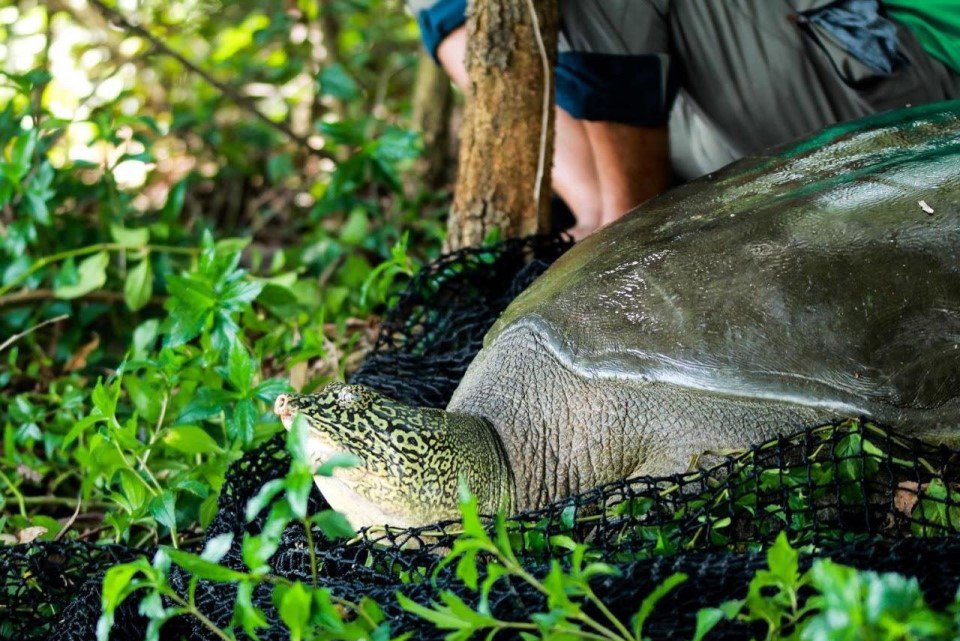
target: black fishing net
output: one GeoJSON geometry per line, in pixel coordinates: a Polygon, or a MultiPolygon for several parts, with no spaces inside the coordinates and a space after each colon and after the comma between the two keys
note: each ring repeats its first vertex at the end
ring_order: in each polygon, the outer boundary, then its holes
{"type": "MultiPolygon", "coordinates": [[[[858,568],[916,576],[930,605],[942,606],[951,601],[960,581],[960,506],[956,451],[924,444],[861,421],[813,428],[739,453],[719,453],[703,458],[713,466],[666,478],[640,478],[612,484],[508,520],[508,535],[519,559],[535,576],[545,574],[551,558],[567,559],[551,536],[561,534],[589,544],[595,559],[617,566],[619,574],[596,579],[592,587],[613,612],[627,622],[646,595],[671,574],[682,571],[691,577],[659,603],[643,632],[654,640],[692,637],[697,609],[745,595],[750,578],[766,563],[763,548],[784,530],[796,544],[814,545],[819,554],[858,568]]],[[[352,379],[413,405],[443,407],[498,312],[570,245],[555,237],[508,241],[490,249],[463,251],[443,258],[423,270],[391,309],[376,346],[352,379]]],[[[396,591],[427,605],[448,589],[470,604],[478,597],[458,579],[452,566],[435,571],[459,530],[458,522],[414,530],[396,531],[373,529],[352,540],[329,541],[315,530],[318,582],[353,603],[368,595],[379,603],[390,620],[392,633],[413,632],[414,639],[442,639],[445,634],[398,606],[396,591]]],[[[67,542],[0,548],[0,637],[14,639],[93,639],[99,614],[102,573],[111,565],[153,551],[67,542]]],[[[285,476],[290,464],[282,434],[244,457],[231,468],[222,491],[218,512],[205,537],[233,533],[233,546],[220,563],[242,571],[240,544],[244,534],[259,534],[265,517],[246,523],[245,506],[265,482],[285,476]]],[[[504,620],[529,620],[530,613],[546,611],[545,598],[526,582],[499,581],[488,598],[492,615],[504,620]]],[[[307,538],[301,525],[288,527],[270,564],[277,575],[311,581],[307,538]]],[[[229,628],[237,589],[233,584],[200,581],[195,592],[197,607],[213,624],[229,628]]],[[[117,612],[111,639],[142,639],[146,624],[133,597],[117,612]]],[[[210,629],[191,617],[179,617],[163,627],[164,638],[214,639],[210,629]]],[[[257,632],[262,640],[287,639],[271,603],[270,586],[264,584],[253,594],[253,602],[266,612],[271,626],[257,632]]],[[[739,623],[724,623],[707,639],[748,639],[763,632],[739,623]]],[[[190,575],[174,566],[170,583],[186,595],[190,575]]],[[[311,512],[326,507],[316,490],[310,498],[311,512]]],[[[812,557],[803,556],[802,567],[808,567],[812,557]]]]}

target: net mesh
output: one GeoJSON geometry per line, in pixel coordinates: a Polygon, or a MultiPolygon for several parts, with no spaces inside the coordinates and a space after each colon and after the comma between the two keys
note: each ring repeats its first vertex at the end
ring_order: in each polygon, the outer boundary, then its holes
{"type": "MultiPolygon", "coordinates": [[[[740,452],[709,455],[712,467],[664,478],[638,478],[611,484],[508,520],[509,534],[519,559],[533,574],[545,574],[550,558],[563,558],[563,551],[552,548],[550,536],[562,533],[589,544],[598,559],[617,566],[619,575],[595,580],[594,590],[613,612],[627,622],[647,593],[678,570],[691,577],[660,602],[643,631],[653,639],[691,638],[697,609],[744,595],[754,573],[766,564],[763,547],[785,530],[796,543],[817,545],[819,554],[862,569],[893,571],[917,577],[929,603],[944,607],[960,584],[960,482],[954,461],[960,453],[906,438],[866,422],[850,421],[813,428],[740,452]]],[[[570,245],[557,237],[535,237],[447,255],[421,271],[391,309],[374,350],[351,379],[413,405],[443,407],[482,341],[485,331],[507,304],[570,245]]],[[[93,639],[100,608],[100,585],[105,568],[154,551],[67,541],[0,548],[0,637],[11,639],[93,639]]],[[[446,589],[472,604],[478,598],[447,568],[435,571],[459,530],[458,522],[402,531],[371,529],[351,541],[330,541],[314,531],[320,582],[342,598],[356,602],[366,595],[377,601],[388,615],[392,633],[413,632],[416,639],[442,639],[444,634],[397,606],[396,591],[427,605],[446,589]]],[[[267,481],[285,476],[290,464],[282,434],[240,459],[229,471],[207,539],[230,532],[234,542],[221,564],[243,571],[240,546],[243,535],[260,533],[265,516],[246,523],[245,504],[267,481]]],[[[490,595],[491,614],[504,620],[529,620],[529,614],[546,610],[545,598],[525,582],[499,581],[490,595]]],[[[311,580],[307,538],[301,525],[290,525],[270,563],[276,575],[311,580]]],[[[200,581],[195,592],[197,608],[218,627],[229,628],[237,589],[232,584],[200,581]]],[[[111,639],[143,639],[146,624],[132,597],[116,613],[111,639]]],[[[193,617],[179,617],[163,627],[164,638],[214,639],[210,630],[193,617]]],[[[266,612],[270,626],[258,633],[262,640],[287,639],[264,583],[254,594],[254,603],[266,612]]],[[[763,632],[740,623],[724,623],[711,633],[710,639],[748,639],[763,632]]],[[[170,582],[185,595],[191,577],[174,566],[170,582]]],[[[309,502],[311,512],[326,508],[316,489],[309,502]]]]}

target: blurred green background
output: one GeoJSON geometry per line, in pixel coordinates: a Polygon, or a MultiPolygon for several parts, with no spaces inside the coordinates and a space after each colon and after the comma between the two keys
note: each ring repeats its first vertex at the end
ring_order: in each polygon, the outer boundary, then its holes
{"type": "Polygon", "coordinates": [[[195,539],[212,516],[226,465],[282,428],[268,409],[276,394],[291,387],[309,391],[353,368],[377,335],[378,315],[418,266],[439,253],[450,173],[436,168],[454,157],[446,147],[431,171],[421,164],[422,139],[410,117],[417,78],[434,70],[422,58],[416,25],[398,0],[119,0],[49,0],[0,3],[0,426],[0,535],[6,543],[59,536],[126,541],[139,546],[174,537],[195,539]]]}

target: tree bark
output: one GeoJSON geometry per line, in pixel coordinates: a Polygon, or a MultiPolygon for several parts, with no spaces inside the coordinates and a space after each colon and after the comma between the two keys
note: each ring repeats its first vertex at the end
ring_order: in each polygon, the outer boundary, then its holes
{"type": "Polygon", "coordinates": [[[556,57],[558,14],[557,0],[470,0],[467,15],[468,39],[466,61],[471,86],[467,96],[461,139],[457,184],[448,226],[447,245],[450,249],[480,245],[495,228],[503,238],[549,231],[549,196],[554,114],[553,103],[553,72],[556,57]]]}
{"type": "Polygon", "coordinates": [[[419,57],[412,104],[412,124],[423,136],[424,152],[417,162],[415,169],[424,185],[434,190],[447,186],[449,178],[453,175],[448,157],[449,124],[453,103],[453,94],[449,78],[427,53],[422,52],[419,57]]]}

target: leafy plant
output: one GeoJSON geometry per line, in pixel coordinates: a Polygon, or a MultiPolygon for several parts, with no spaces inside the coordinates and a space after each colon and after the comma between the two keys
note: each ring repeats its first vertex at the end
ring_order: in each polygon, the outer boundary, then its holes
{"type": "Polygon", "coordinates": [[[646,597],[628,626],[613,614],[597,596],[590,584],[592,578],[617,574],[616,568],[605,563],[586,561],[587,547],[565,536],[552,536],[551,543],[569,550],[566,567],[557,560],[552,560],[545,575],[539,576],[523,565],[514,553],[503,515],[497,516],[491,536],[478,516],[476,498],[461,491],[463,533],[459,536],[450,552],[438,566],[437,572],[456,562],[456,575],[468,589],[479,593],[478,606],[472,607],[452,592],[440,592],[441,602],[427,607],[398,592],[397,598],[402,607],[443,629],[452,631],[445,637],[448,641],[464,641],[479,632],[486,632],[489,639],[501,631],[514,631],[523,639],[599,639],[643,641],[643,624],[658,601],[677,585],[688,579],[683,573],[674,575],[646,597]],[[497,583],[518,580],[532,587],[545,598],[545,611],[530,613],[529,621],[500,620],[491,613],[489,598],[497,583]],[[599,619],[587,613],[587,605],[602,613],[599,619]]]}
{"type": "Polygon", "coordinates": [[[0,337],[0,429],[4,438],[0,455],[0,536],[6,541],[61,535],[60,520],[80,511],[63,536],[123,541],[138,545],[194,539],[211,520],[228,464],[281,428],[268,407],[290,384],[309,390],[341,376],[354,364],[347,356],[370,345],[376,314],[424,259],[438,252],[442,230],[437,211],[423,213],[438,198],[421,190],[409,170],[421,144],[405,124],[412,60],[419,45],[409,17],[383,0],[330,3],[322,16],[314,2],[283,9],[268,1],[209,13],[200,2],[169,8],[150,2],[119,11],[106,4],[6,7],[0,32],[12,41],[27,36],[41,45],[34,56],[0,51],[8,70],[32,63],[36,68],[0,77],[0,337]],[[276,100],[247,101],[230,87],[269,87],[276,100]],[[327,29],[324,54],[302,34],[327,29]],[[283,124],[286,117],[299,119],[298,132],[283,124]],[[123,30],[103,30],[103,16],[123,30]],[[283,93],[296,84],[307,93],[283,93]],[[363,43],[376,42],[376,56],[363,43]]]}
{"type": "Polygon", "coordinates": [[[138,598],[138,611],[148,619],[147,639],[158,639],[160,627],[171,618],[182,615],[192,616],[217,637],[225,640],[237,638],[233,627],[222,628],[205,616],[196,605],[195,594],[200,581],[233,582],[238,586],[232,622],[252,638],[257,638],[257,630],[268,625],[264,613],[254,605],[252,596],[259,585],[270,585],[277,613],[293,639],[325,640],[338,639],[347,641],[365,639],[386,641],[389,637],[389,627],[379,606],[368,598],[356,604],[335,596],[329,588],[317,586],[317,564],[313,544],[314,528],[330,539],[353,535],[354,531],[340,514],[328,509],[309,515],[307,498],[313,485],[313,474],[330,475],[336,467],[353,463],[346,459],[330,460],[314,470],[306,446],[307,422],[300,418],[294,422],[287,439],[287,448],[293,460],[286,477],[266,483],[261,491],[249,501],[246,511],[248,520],[252,521],[269,505],[269,513],[259,535],[245,535],[241,545],[242,557],[248,569],[238,570],[221,563],[233,543],[233,534],[227,533],[211,538],[199,555],[162,545],[151,562],[143,559],[110,567],[104,578],[101,615],[98,625],[98,639],[107,640],[118,607],[128,598],[138,598]],[[306,531],[311,558],[312,581],[308,583],[288,579],[273,572],[268,562],[276,550],[282,531],[294,520],[306,531]],[[186,594],[177,591],[169,581],[173,565],[190,574],[186,594]]]}

